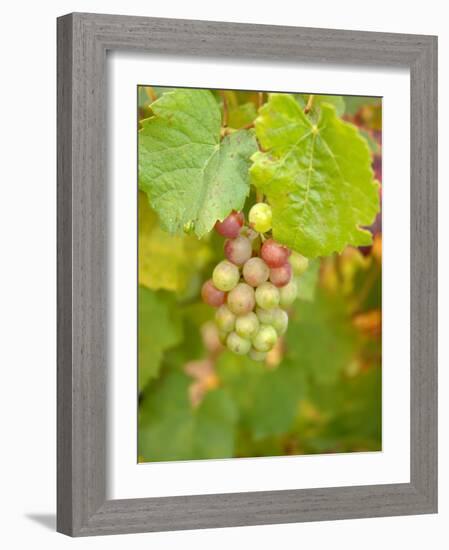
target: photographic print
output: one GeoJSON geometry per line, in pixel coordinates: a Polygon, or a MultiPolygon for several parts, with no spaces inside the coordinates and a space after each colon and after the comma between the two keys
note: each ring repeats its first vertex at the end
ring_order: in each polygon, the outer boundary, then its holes
{"type": "Polygon", "coordinates": [[[240,458],[381,451],[382,299],[382,235],[381,212],[382,157],[382,99],[378,97],[334,96],[313,91],[295,93],[158,87],[144,84],[137,89],[138,175],[138,462],[240,458]]]}

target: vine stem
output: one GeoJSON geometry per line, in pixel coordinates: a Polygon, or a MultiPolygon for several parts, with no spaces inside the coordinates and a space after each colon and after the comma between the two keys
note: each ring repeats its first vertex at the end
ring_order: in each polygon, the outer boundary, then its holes
{"type": "Polygon", "coordinates": [[[157,99],[157,96],[152,87],[148,86],[145,88],[146,93],[152,103],[153,102],[157,99]]]}
{"type": "Polygon", "coordinates": [[[264,202],[264,195],[260,190],[256,190],[256,203],[259,203],[264,202]]]}
{"type": "Polygon", "coordinates": [[[223,121],[222,123],[225,128],[228,126],[228,120],[229,116],[228,103],[225,93],[223,91],[219,91],[222,98],[223,104],[223,121]]]}
{"type": "Polygon", "coordinates": [[[307,103],[304,109],[304,113],[306,114],[309,113],[312,108],[314,99],[314,95],[312,94],[310,94],[307,103]]]}

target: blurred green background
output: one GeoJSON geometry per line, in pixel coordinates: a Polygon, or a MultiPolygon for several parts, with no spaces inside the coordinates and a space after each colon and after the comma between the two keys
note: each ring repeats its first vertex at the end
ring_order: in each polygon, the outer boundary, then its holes
{"type": "MultiPolygon", "coordinates": [[[[313,261],[300,280],[299,297],[289,312],[290,321],[287,333],[269,354],[266,363],[257,363],[246,357],[236,356],[221,346],[213,320],[215,310],[200,301],[201,284],[209,278],[215,264],[223,258],[223,239],[213,232],[201,241],[192,235],[172,236],[162,230],[146,196],[139,192],[139,326],[138,330],[139,418],[138,432],[139,462],[346,452],[381,450],[381,215],[372,226],[373,246],[362,249],[347,247],[342,254],[313,261]]],[[[377,98],[327,96],[343,118],[357,125],[370,146],[377,179],[381,182],[381,100],[377,98]]],[[[230,125],[237,129],[254,121],[260,96],[255,92],[215,91],[218,102],[224,97],[228,103],[230,125]]],[[[142,86],[138,89],[139,119],[151,116],[151,102],[168,89],[142,86]]]]}

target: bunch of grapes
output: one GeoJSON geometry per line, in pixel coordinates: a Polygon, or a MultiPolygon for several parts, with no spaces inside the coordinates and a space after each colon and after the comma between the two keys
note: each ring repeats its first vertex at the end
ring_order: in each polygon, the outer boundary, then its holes
{"type": "Polygon", "coordinates": [[[256,203],[249,212],[249,224],[245,224],[243,212],[233,212],[221,222],[217,222],[215,228],[218,233],[227,239],[224,246],[226,259],[217,264],[213,271],[212,278],[204,283],[202,290],[202,299],[208,304],[216,308],[215,321],[219,331],[221,341],[234,353],[242,355],[248,354],[254,360],[263,361],[267,354],[286,331],[288,326],[287,310],[297,297],[297,283],[294,276],[302,274],[308,266],[308,260],[296,252],[292,252],[266,235],[271,229],[272,211],[267,203],[256,203]]]}

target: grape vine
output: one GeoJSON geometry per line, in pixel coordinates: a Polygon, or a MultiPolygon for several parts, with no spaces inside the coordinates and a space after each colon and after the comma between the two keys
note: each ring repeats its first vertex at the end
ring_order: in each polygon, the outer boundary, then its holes
{"type": "Polygon", "coordinates": [[[148,87],[139,87],[138,173],[139,177],[139,448],[140,460],[167,460],[379,449],[380,442],[380,367],[380,346],[381,218],[380,214],[381,146],[381,104],[379,99],[300,94],[148,87]],[[344,405],[348,399],[360,422],[344,405]]]}

